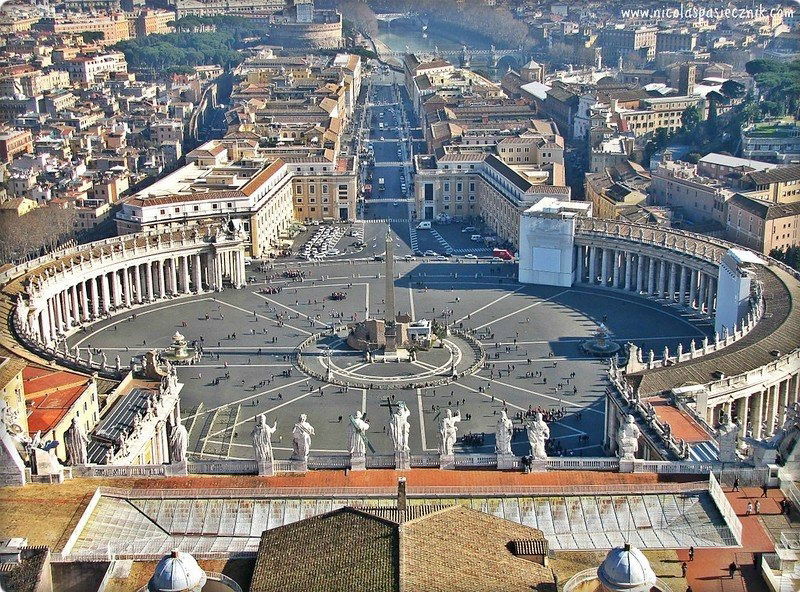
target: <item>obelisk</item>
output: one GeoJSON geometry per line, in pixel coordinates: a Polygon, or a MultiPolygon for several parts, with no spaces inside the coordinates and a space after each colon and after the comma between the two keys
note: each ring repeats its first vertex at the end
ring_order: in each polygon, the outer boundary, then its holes
{"type": "Polygon", "coordinates": [[[385,249],[386,299],[385,297],[386,307],[384,320],[385,322],[385,332],[386,342],[385,351],[396,351],[397,347],[396,338],[396,316],[395,303],[394,280],[394,262],[393,243],[391,235],[391,229],[386,234],[385,249]]]}

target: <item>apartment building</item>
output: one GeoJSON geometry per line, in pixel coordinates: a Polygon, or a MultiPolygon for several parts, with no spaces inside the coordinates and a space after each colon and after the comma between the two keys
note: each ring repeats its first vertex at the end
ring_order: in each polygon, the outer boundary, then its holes
{"type": "Polygon", "coordinates": [[[766,255],[770,254],[773,250],[786,250],[787,248],[800,245],[800,200],[789,203],[777,203],[765,201],[746,195],[737,193],[727,202],[727,214],[725,228],[725,238],[756,250],[766,255]]]}
{"type": "Polygon", "coordinates": [[[211,16],[223,14],[235,14],[239,16],[281,12],[288,6],[287,0],[175,0],[175,7],[177,19],[188,15],[203,16],[211,16]]]}
{"type": "Polygon", "coordinates": [[[624,25],[612,25],[604,28],[600,31],[598,44],[602,47],[603,57],[606,63],[615,63],[620,57],[624,58],[631,53],[639,53],[645,60],[651,60],[655,56],[657,40],[657,28],[652,26],[633,27],[624,25]]]}
{"type": "Polygon", "coordinates": [[[7,163],[20,154],[33,152],[33,138],[30,130],[24,129],[0,129],[0,162],[7,163]]]}
{"type": "Polygon", "coordinates": [[[779,203],[791,203],[800,201],[800,165],[794,165],[771,168],[773,169],[750,172],[745,175],[745,182],[749,184],[748,195],[766,202],[779,203]]]}
{"type": "Polygon", "coordinates": [[[697,32],[687,28],[671,29],[657,31],[656,36],[656,45],[655,50],[656,54],[667,52],[690,52],[694,51],[698,43],[698,36],[697,32]]]}
{"type": "Polygon", "coordinates": [[[439,156],[417,156],[415,186],[415,217],[419,219],[435,219],[442,216],[461,217],[479,216],[502,241],[517,245],[519,234],[519,219],[523,211],[544,197],[553,197],[563,200],[569,200],[570,190],[567,186],[553,184],[553,168],[549,165],[541,165],[537,171],[524,171],[506,164],[498,155],[484,152],[454,152],[439,156]]]}
{"type": "Polygon", "coordinates": [[[616,219],[620,218],[633,207],[646,204],[648,196],[648,189],[651,183],[651,177],[647,170],[628,159],[603,168],[600,172],[586,173],[584,185],[585,191],[585,200],[592,203],[592,212],[595,217],[611,219],[616,219]]]}
{"type": "Polygon", "coordinates": [[[111,45],[132,37],[127,17],[124,13],[97,14],[85,13],[63,15],[41,19],[37,25],[43,31],[57,35],[76,35],[88,32],[102,33],[102,38],[99,42],[106,45],[111,45]]]}
{"type": "Polygon", "coordinates": [[[779,121],[746,125],[741,131],[742,153],[743,157],[784,164],[793,164],[800,163],[800,127],[794,122],[788,123],[779,121]]]}
{"type": "Polygon", "coordinates": [[[63,64],[66,68],[71,82],[82,84],[90,84],[100,80],[104,80],[114,73],[122,73],[127,72],[127,63],[123,53],[119,52],[109,52],[95,55],[80,55],[72,59],[66,60],[63,64]]]}

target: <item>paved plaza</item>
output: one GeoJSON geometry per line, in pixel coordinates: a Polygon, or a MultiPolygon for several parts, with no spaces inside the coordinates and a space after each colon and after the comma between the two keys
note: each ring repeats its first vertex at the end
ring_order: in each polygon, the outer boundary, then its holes
{"type": "MultiPolygon", "coordinates": [[[[383,314],[384,292],[383,263],[363,260],[303,267],[307,276],[301,281],[283,278],[280,264],[268,273],[280,276],[268,282],[253,268],[248,288],[174,300],[103,321],[70,338],[70,346],[104,351],[110,361],[119,355],[124,365],[145,351],[167,347],[175,330],[202,344],[205,354],[197,365],[178,367],[179,380],[185,385],[181,394],[181,413],[190,436],[190,459],[253,458],[250,435],[256,415],[266,412],[268,422],[279,422],[273,444],[278,458],[288,458],[291,450],[291,429],[298,415],[305,412],[316,431],[311,447],[314,454],[344,453],[349,415],[361,409],[369,422],[370,453],[389,454],[393,449],[386,428],[390,411],[396,402],[404,399],[412,412],[411,452],[437,451],[440,414],[448,407],[462,414],[459,436],[473,435],[457,445],[459,451],[493,453],[496,418],[504,406],[512,418],[531,409],[567,409],[563,418],[550,424],[552,437],[568,455],[601,456],[606,362],[581,355],[578,343],[592,336],[603,319],[618,342],[633,341],[658,352],[701,337],[708,328],[646,299],[600,290],[520,285],[513,277],[515,265],[474,262],[397,261],[396,308],[417,318],[447,320],[463,330],[474,330],[489,360],[485,368],[443,386],[410,389],[389,388],[382,378],[402,371],[391,363],[364,365],[363,355],[343,352],[336,367],[375,379],[377,389],[345,388],[309,377],[293,364],[295,347],[316,332],[328,332],[331,325],[383,314]],[[343,302],[329,299],[334,290],[348,294],[343,302]],[[276,294],[262,293],[266,286],[283,288],[276,294]]],[[[521,420],[515,419],[514,453],[527,455],[529,448],[521,420]]],[[[437,367],[435,352],[429,366],[437,367]]]]}

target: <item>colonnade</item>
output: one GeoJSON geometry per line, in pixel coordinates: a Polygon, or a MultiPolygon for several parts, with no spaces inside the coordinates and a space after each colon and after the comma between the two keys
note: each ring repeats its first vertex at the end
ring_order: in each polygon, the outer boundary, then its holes
{"type": "Polygon", "coordinates": [[[643,294],[696,309],[712,316],[716,307],[717,277],[696,267],[683,263],[634,251],[600,246],[575,244],[575,283],[614,288],[634,293],[643,294]]]}
{"type": "Polygon", "coordinates": [[[726,401],[707,406],[705,419],[709,425],[716,426],[724,414],[739,425],[739,438],[747,436],[757,439],[770,439],[785,423],[787,407],[795,406],[800,397],[800,376],[795,374],[770,383],[759,385],[757,389],[734,394],[726,401]]]}
{"type": "Polygon", "coordinates": [[[38,342],[47,346],[81,325],[124,309],[128,309],[170,298],[221,290],[225,282],[235,287],[243,287],[246,281],[243,250],[238,249],[194,251],[189,253],[154,254],[142,261],[117,261],[109,262],[99,259],[81,269],[65,269],[45,279],[47,285],[33,291],[25,322],[27,332],[38,342]]]}

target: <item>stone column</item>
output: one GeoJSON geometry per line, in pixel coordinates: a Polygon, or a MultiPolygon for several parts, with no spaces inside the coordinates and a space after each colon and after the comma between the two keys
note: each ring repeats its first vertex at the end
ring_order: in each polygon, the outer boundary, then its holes
{"type": "Polygon", "coordinates": [[[631,251],[625,251],[625,257],[624,290],[627,291],[631,291],[632,287],[632,261],[633,257],[631,251]]]}
{"type": "Polygon", "coordinates": [[[149,261],[144,264],[145,274],[145,279],[147,291],[147,297],[150,302],[155,301],[155,296],[153,286],[153,282],[152,263],[149,261]]]}
{"type": "Polygon", "coordinates": [[[121,284],[119,274],[119,270],[115,270],[110,273],[110,280],[112,288],[113,302],[115,309],[121,308],[123,301],[121,291],[121,284]]]}
{"type": "Polygon", "coordinates": [[[737,420],[739,424],[739,439],[746,437],[747,424],[748,420],[749,397],[742,397],[736,400],[737,406],[737,420]]]}
{"type": "Polygon", "coordinates": [[[674,301],[675,297],[676,285],[676,276],[677,274],[676,263],[672,262],[670,264],[670,268],[668,284],[668,290],[667,299],[670,301],[674,301]]]}
{"type": "Polygon", "coordinates": [[[133,273],[133,277],[134,287],[136,295],[136,302],[140,304],[145,302],[145,298],[142,291],[142,282],[141,280],[142,268],[140,264],[136,264],[132,269],[133,273]]]}
{"type": "Polygon", "coordinates": [[[82,321],[87,322],[89,321],[91,317],[89,309],[89,303],[87,295],[86,281],[82,281],[79,285],[80,294],[80,298],[82,317],[82,321]]]}
{"type": "Polygon", "coordinates": [[[780,382],[777,386],[777,421],[778,428],[782,427],[785,421],[786,415],[787,398],[789,383],[788,379],[780,382]]]}
{"type": "Polygon", "coordinates": [[[706,308],[708,314],[711,315],[713,314],[716,294],[716,280],[708,275],[707,280],[706,308]]]}
{"type": "Polygon", "coordinates": [[[172,295],[176,295],[179,293],[178,280],[178,257],[173,257],[170,261],[170,287],[172,295]]]}
{"type": "Polygon", "coordinates": [[[576,279],[576,283],[583,283],[584,281],[586,269],[585,260],[585,249],[587,248],[581,245],[576,245],[576,272],[577,276],[576,279]]]}
{"type": "Polygon", "coordinates": [[[597,247],[591,246],[589,248],[589,259],[588,282],[591,285],[595,285],[597,282],[597,271],[596,269],[597,247]]]}
{"type": "Polygon", "coordinates": [[[620,268],[622,264],[619,251],[615,250],[612,250],[612,280],[613,288],[618,289],[620,286],[620,268]]]}
{"type": "Polygon", "coordinates": [[[130,278],[131,270],[130,268],[124,268],[122,272],[124,296],[124,303],[127,308],[130,308],[132,305],[132,291],[130,278]]]}
{"type": "Polygon", "coordinates": [[[69,289],[71,298],[72,320],[76,326],[80,323],[80,310],[78,296],[78,286],[74,285],[69,289]]]}
{"type": "Polygon", "coordinates": [[[156,267],[158,276],[158,287],[160,298],[166,298],[167,294],[165,279],[164,261],[159,259],[156,263],[156,267]]]}
{"type": "Polygon", "coordinates": [[[680,269],[679,292],[678,298],[681,305],[686,305],[686,292],[688,269],[685,265],[681,265],[680,269]]]}
{"type": "Polygon", "coordinates": [[[658,286],[656,292],[657,297],[662,298],[667,298],[666,291],[666,275],[667,261],[663,260],[659,260],[658,286]]]}
{"type": "Polygon", "coordinates": [[[188,256],[184,256],[180,259],[181,263],[181,269],[182,285],[183,293],[187,294],[191,293],[189,267],[188,256]]]}
{"type": "Polygon", "coordinates": [[[767,388],[766,430],[765,436],[768,438],[774,434],[775,430],[775,422],[777,415],[778,400],[777,391],[777,385],[773,385],[767,388]]]}
{"type": "Polygon", "coordinates": [[[697,298],[698,271],[697,269],[691,269],[689,289],[689,304],[688,302],[690,308],[697,308],[696,304],[697,298]]]}
{"type": "Polygon", "coordinates": [[[245,287],[247,283],[246,267],[245,262],[245,258],[244,251],[240,249],[236,251],[239,273],[239,284],[235,287],[241,288],[245,287]]]}
{"type": "Polygon", "coordinates": [[[103,312],[107,313],[110,312],[110,296],[109,279],[107,274],[103,273],[100,277],[101,283],[101,292],[103,312]]]}
{"type": "Polygon", "coordinates": [[[101,313],[101,302],[99,284],[99,277],[94,277],[89,280],[89,285],[91,289],[92,307],[92,318],[95,319],[99,317],[101,313]]]}
{"type": "Polygon", "coordinates": [[[192,261],[194,281],[195,289],[198,294],[203,291],[202,287],[201,272],[200,265],[201,267],[201,259],[200,254],[195,254],[192,261]]]}
{"type": "Polygon", "coordinates": [[[50,311],[49,302],[46,302],[41,311],[40,322],[41,326],[40,331],[41,339],[44,344],[48,344],[52,339],[52,329],[50,317],[50,311]]]}
{"type": "Polygon", "coordinates": [[[644,272],[645,258],[639,253],[637,256],[637,264],[636,285],[636,289],[637,293],[642,293],[644,290],[644,272]]]}
{"type": "Polygon", "coordinates": [[[51,302],[52,310],[53,314],[52,317],[56,335],[62,332],[62,310],[60,293],[53,295],[51,302]]]}
{"type": "Polygon", "coordinates": [[[608,285],[610,256],[610,250],[604,247],[601,252],[601,278],[600,285],[604,287],[608,285]]]}
{"type": "Polygon", "coordinates": [[[764,391],[760,391],[751,396],[753,405],[752,412],[752,437],[758,440],[762,438],[762,423],[763,411],[764,391]]]}
{"type": "Polygon", "coordinates": [[[655,270],[656,260],[652,257],[648,257],[648,269],[647,292],[648,295],[653,295],[655,291],[655,270]]]}

